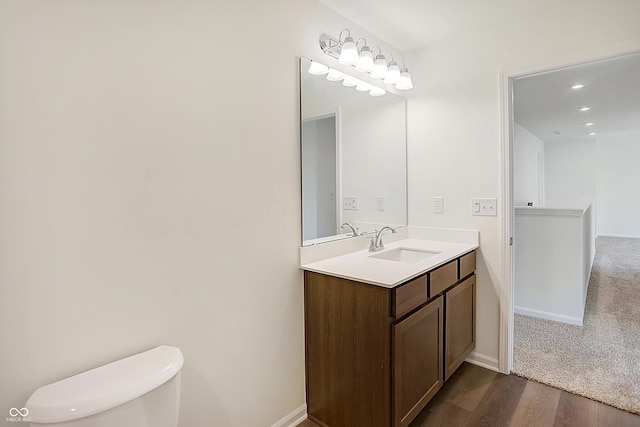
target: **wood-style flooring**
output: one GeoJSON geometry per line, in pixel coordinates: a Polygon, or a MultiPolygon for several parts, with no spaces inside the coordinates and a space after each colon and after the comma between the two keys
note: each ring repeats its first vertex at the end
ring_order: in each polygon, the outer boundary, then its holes
{"type": "MultiPolygon", "coordinates": [[[[623,411],[589,399],[512,375],[503,375],[465,362],[408,427],[470,426],[583,427],[640,427],[640,416],[623,411]]],[[[318,427],[311,420],[305,420],[299,427],[318,427]]]]}

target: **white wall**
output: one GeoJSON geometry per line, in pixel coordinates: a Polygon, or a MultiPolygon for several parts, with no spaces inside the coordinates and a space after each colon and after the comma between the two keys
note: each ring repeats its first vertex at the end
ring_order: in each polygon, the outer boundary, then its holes
{"type": "Polygon", "coordinates": [[[181,426],[261,427],[272,424],[304,404],[303,287],[297,259],[300,242],[299,55],[327,58],[318,49],[319,34],[337,34],[346,26],[389,52],[394,50],[315,1],[154,1],[0,0],[0,377],[0,414],[7,414],[10,407],[20,407],[36,387],[163,343],[181,347],[184,357],[181,426]]]}
{"type": "Polygon", "coordinates": [[[619,135],[603,136],[598,139],[597,150],[598,173],[597,180],[598,208],[598,234],[615,236],[640,238],[640,199],[638,195],[638,188],[640,184],[640,170],[638,160],[640,156],[640,134],[619,135]]]}
{"type": "Polygon", "coordinates": [[[544,192],[544,151],[545,143],[530,132],[518,124],[514,122],[513,137],[513,188],[514,206],[526,206],[530,201],[535,206],[543,206],[545,201],[544,192]]]}
{"type": "Polygon", "coordinates": [[[583,318],[591,269],[595,255],[595,243],[593,205],[589,204],[578,209],[570,209],[515,207],[515,254],[514,309],[516,313],[579,325],[583,325],[583,318]]]}
{"type": "Polygon", "coordinates": [[[546,175],[545,180],[547,189],[546,206],[564,207],[581,206],[586,200],[597,200],[596,211],[597,234],[626,237],[640,237],[640,200],[633,196],[640,181],[640,171],[637,166],[637,160],[640,155],[640,134],[623,134],[603,135],[590,140],[555,142],[545,142],[545,165],[546,175]]]}
{"type": "MultiPolygon", "coordinates": [[[[596,183],[598,168],[596,156],[596,138],[586,140],[584,139],[573,141],[558,141],[545,143],[545,172],[546,206],[567,208],[581,206],[587,201],[596,199],[597,194],[596,183]]],[[[600,207],[598,203],[597,210],[600,207]]]]}
{"type": "Polygon", "coordinates": [[[409,198],[409,224],[414,225],[478,229],[480,233],[477,298],[478,310],[476,351],[497,362],[499,347],[499,314],[507,307],[500,307],[499,295],[508,282],[502,275],[504,270],[502,246],[507,236],[502,236],[500,217],[471,217],[471,197],[498,197],[498,212],[501,212],[501,145],[500,70],[566,60],[587,55],[596,55],[628,45],[640,46],[640,26],[636,23],[640,12],[640,2],[627,0],[570,1],[510,2],[488,1],[474,7],[477,2],[451,2],[449,7],[443,9],[452,19],[439,21],[452,28],[449,36],[438,40],[424,40],[427,48],[406,54],[406,62],[413,76],[415,88],[409,92],[408,142],[409,198]],[[433,196],[445,196],[445,214],[433,214],[431,209],[433,196]],[[466,18],[473,12],[473,25],[456,25],[457,17],[466,18]]]}

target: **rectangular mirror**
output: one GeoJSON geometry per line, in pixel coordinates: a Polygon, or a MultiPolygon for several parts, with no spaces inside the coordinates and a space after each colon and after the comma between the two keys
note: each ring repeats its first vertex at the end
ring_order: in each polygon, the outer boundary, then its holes
{"type": "MultiPolygon", "coordinates": [[[[369,91],[356,90],[356,86],[345,86],[339,75],[336,82],[328,79],[328,74],[313,74],[309,72],[312,61],[302,56],[300,63],[301,95],[302,211],[302,246],[354,236],[350,228],[341,228],[342,223],[349,223],[361,233],[371,231],[383,225],[405,226],[407,221],[406,181],[406,99],[390,92],[378,96],[371,96],[369,91]]],[[[314,67],[322,68],[314,61],[314,67]]]]}

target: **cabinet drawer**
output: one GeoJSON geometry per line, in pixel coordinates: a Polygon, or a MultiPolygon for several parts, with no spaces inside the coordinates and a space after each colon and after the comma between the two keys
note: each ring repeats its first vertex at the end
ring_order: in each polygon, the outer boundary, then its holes
{"type": "Polygon", "coordinates": [[[393,301],[393,311],[392,315],[397,318],[402,316],[427,301],[427,282],[426,275],[423,275],[407,283],[396,288],[393,301]]]}
{"type": "Polygon", "coordinates": [[[431,298],[442,292],[457,282],[458,264],[458,260],[454,260],[436,269],[429,273],[428,297],[431,298]]]}
{"type": "Polygon", "coordinates": [[[460,258],[460,266],[459,264],[460,271],[459,275],[460,279],[464,278],[468,276],[474,272],[476,268],[476,252],[474,251],[465,255],[460,258]]]}

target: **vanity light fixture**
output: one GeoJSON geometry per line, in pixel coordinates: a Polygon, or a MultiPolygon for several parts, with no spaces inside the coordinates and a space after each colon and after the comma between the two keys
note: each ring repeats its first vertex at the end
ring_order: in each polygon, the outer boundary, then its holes
{"type": "Polygon", "coordinates": [[[356,87],[356,90],[359,91],[363,92],[370,91],[373,87],[372,85],[368,83],[360,80],[356,87]]]}
{"type": "Polygon", "coordinates": [[[345,74],[337,70],[330,68],[329,69],[327,76],[327,80],[332,81],[341,81],[345,78],[345,74]]]}
{"type": "Polygon", "coordinates": [[[343,82],[343,86],[352,87],[356,86],[358,85],[360,81],[354,77],[346,75],[345,76],[343,82]]]}
{"type": "MultiPolygon", "coordinates": [[[[355,67],[357,71],[365,72],[369,72],[373,70],[374,62],[373,55],[371,49],[367,46],[365,41],[365,45],[361,49],[359,55],[359,59],[355,67]]],[[[363,40],[365,39],[361,39],[359,40],[363,40]]]]}
{"type": "Polygon", "coordinates": [[[379,47],[375,46],[374,49],[377,47],[380,53],[375,57],[374,64],[373,68],[371,72],[371,76],[375,78],[385,79],[388,74],[388,68],[385,56],[381,52],[379,47]]]}
{"type": "Polygon", "coordinates": [[[328,67],[315,61],[311,61],[311,64],[308,70],[309,74],[320,76],[326,74],[326,79],[330,81],[338,82],[342,81],[342,85],[348,87],[354,87],[361,92],[368,92],[372,96],[382,96],[386,94],[386,90],[368,83],[349,75],[343,73],[337,70],[328,67]]]}
{"type": "Polygon", "coordinates": [[[373,96],[382,96],[386,94],[387,92],[387,91],[383,89],[378,87],[372,86],[370,91],[369,92],[370,95],[373,96]]]}
{"type": "Polygon", "coordinates": [[[412,80],[407,68],[403,68],[401,71],[401,78],[397,85],[396,83],[396,88],[400,90],[405,90],[412,89],[413,87],[412,80]]]}
{"type": "Polygon", "coordinates": [[[313,75],[324,75],[328,73],[329,73],[329,67],[325,66],[325,65],[318,62],[312,61],[310,66],[308,70],[309,73],[313,75]]]}
{"type": "Polygon", "coordinates": [[[397,62],[393,61],[393,56],[389,63],[387,76],[384,80],[385,83],[395,85],[400,82],[401,76],[401,72],[397,62]]]}
{"type": "Polygon", "coordinates": [[[356,44],[348,29],[343,29],[339,35],[340,51],[339,57],[338,59],[339,63],[347,65],[354,65],[359,61],[359,56],[356,44]],[[346,31],[347,35],[344,40],[340,44],[340,40],[342,40],[342,34],[346,31]]]}
{"type": "Polygon", "coordinates": [[[395,85],[395,89],[406,90],[413,88],[413,84],[408,69],[404,66],[401,68],[395,60],[389,55],[392,59],[387,63],[387,56],[382,53],[381,49],[377,46],[370,48],[367,46],[365,38],[361,38],[355,43],[349,29],[343,29],[340,33],[338,39],[332,37],[325,34],[321,35],[319,41],[322,51],[326,54],[337,59],[339,63],[354,66],[357,71],[369,73],[371,77],[376,78],[383,79],[386,84],[395,85]],[[363,42],[361,48],[358,47],[361,41],[363,42]],[[343,41],[343,36],[346,32],[346,35],[343,41]],[[378,53],[374,55],[376,48],[378,53]]]}
{"type": "Polygon", "coordinates": [[[356,70],[361,71],[368,73],[373,69],[373,55],[369,46],[363,46],[360,52],[360,61],[356,65],[356,70]]]}

